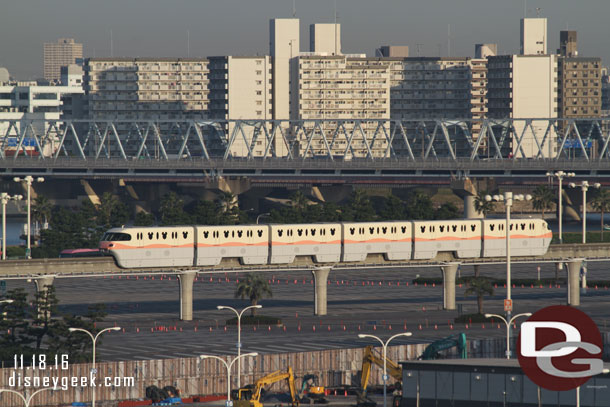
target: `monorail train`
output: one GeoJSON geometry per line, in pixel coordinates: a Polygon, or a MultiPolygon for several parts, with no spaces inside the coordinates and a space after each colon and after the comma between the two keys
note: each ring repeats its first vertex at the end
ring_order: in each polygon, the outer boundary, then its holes
{"type": "MultiPolygon", "coordinates": [[[[100,250],[113,256],[118,266],[123,268],[212,266],[220,264],[222,259],[237,258],[244,265],[269,264],[292,264],[297,256],[310,256],[316,263],[352,262],[362,261],[370,254],[382,254],[387,260],[434,259],[438,252],[453,252],[456,258],[497,257],[506,256],[506,221],[501,219],[469,219],[464,220],[430,221],[401,221],[354,223],[277,224],[263,225],[139,227],[114,228],[107,231],[100,242],[100,250]]],[[[513,219],[510,224],[511,234],[511,252],[513,256],[531,256],[545,254],[553,236],[545,220],[535,219],[513,219]]]]}

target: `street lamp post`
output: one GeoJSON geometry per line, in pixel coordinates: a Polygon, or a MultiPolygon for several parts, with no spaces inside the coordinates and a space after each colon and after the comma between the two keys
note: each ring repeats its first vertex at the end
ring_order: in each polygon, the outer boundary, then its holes
{"type": "Polygon", "coordinates": [[[235,358],[229,363],[228,363],[223,359],[217,356],[211,355],[201,355],[199,356],[201,360],[206,359],[217,359],[223,363],[227,370],[227,396],[226,407],[229,407],[231,404],[231,398],[230,394],[231,386],[231,368],[234,362],[240,360],[241,358],[250,356],[254,357],[258,355],[257,351],[245,354],[241,355],[235,358]]]}
{"type": "Polygon", "coordinates": [[[2,260],[6,260],[6,207],[7,203],[11,200],[21,200],[23,196],[19,195],[10,195],[4,192],[0,194],[0,202],[2,206],[2,260]]]}
{"type": "Polygon", "coordinates": [[[561,170],[556,172],[547,172],[546,175],[549,176],[554,176],[558,178],[559,187],[558,190],[558,207],[559,229],[559,239],[560,243],[563,243],[562,234],[562,220],[563,216],[562,209],[562,181],[564,177],[574,177],[576,173],[570,172],[567,173],[561,170]]]}
{"type": "Polygon", "coordinates": [[[404,333],[400,333],[395,335],[391,337],[385,342],[380,338],[374,335],[366,334],[359,334],[358,337],[361,338],[371,338],[375,339],[381,343],[383,351],[383,366],[384,374],[383,372],[384,394],[384,407],[387,407],[387,381],[388,377],[387,372],[387,356],[386,358],[388,344],[395,338],[402,336],[407,337],[413,334],[410,332],[406,332],[404,333]]]}
{"type": "Polygon", "coordinates": [[[9,304],[13,302],[15,300],[9,299],[5,299],[7,300],[0,300],[0,304],[4,303],[8,303],[9,304]]]}
{"type": "Polygon", "coordinates": [[[507,332],[506,339],[506,359],[510,359],[511,354],[510,349],[510,327],[515,319],[524,316],[528,317],[532,315],[531,313],[522,313],[514,316],[508,320],[502,316],[497,314],[485,314],[485,317],[488,318],[496,317],[502,320],[506,325],[507,332]]]}
{"type": "Polygon", "coordinates": [[[238,388],[242,387],[240,383],[241,375],[241,361],[239,358],[241,354],[241,346],[242,348],[241,339],[241,318],[243,314],[246,310],[253,309],[258,309],[262,308],[262,305],[255,305],[246,307],[239,312],[235,308],[228,306],[222,306],[218,305],[216,309],[222,310],[227,309],[232,311],[236,314],[237,318],[238,338],[237,344],[238,360],[238,368],[237,366],[238,372],[237,376],[238,378],[238,388]]]}
{"type": "MultiPolygon", "coordinates": [[[[511,284],[511,255],[510,248],[511,250],[510,240],[511,236],[510,229],[511,221],[510,212],[514,200],[526,200],[528,201],[532,199],[531,195],[525,195],[520,194],[516,195],[508,191],[501,195],[485,196],[485,201],[503,201],[506,209],[506,222],[505,226],[506,232],[506,278],[507,296],[505,305],[505,309],[507,313],[507,320],[511,320],[512,307],[511,284]]],[[[510,341],[510,331],[507,332],[509,336],[506,340],[510,341]]]]}
{"type": "MultiPolygon", "coordinates": [[[[576,389],[576,407],[580,407],[580,387],[579,385],[576,389]]],[[[606,374],[610,373],[610,369],[603,369],[602,372],[602,374],[606,374]]]]}
{"type": "MultiPolygon", "coordinates": [[[[97,374],[96,365],[96,342],[98,338],[103,332],[110,331],[118,331],[122,328],[118,327],[112,327],[104,329],[98,332],[95,336],[87,330],[80,328],[72,328],[72,327],[68,329],[71,332],[77,332],[75,331],[83,332],[87,334],[91,337],[93,343],[93,347],[92,351],[93,355],[93,366],[91,370],[91,374],[90,378],[97,374]]],[[[90,407],[95,407],[96,395],[95,386],[92,386],[92,406],[90,407]]]]}
{"type": "Polygon", "coordinates": [[[585,244],[586,242],[586,210],[587,212],[586,205],[587,205],[586,200],[586,195],[589,187],[600,188],[601,184],[599,183],[589,184],[588,181],[583,181],[579,184],[573,183],[568,184],[571,188],[580,187],[582,191],[582,198],[583,202],[582,211],[582,243],[585,244]]]}
{"type": "Polygon", "coordinates": [[[29,407],[30,403],[35,395],[44,391],[51,390],[57,390],[57,388],[53,387],[46,387],[48,388],[44,388],[37,390],[31,394],[27,399],[25,396],[20,393],[14,390],[6,389],[0,389],[0,393],[5,392],[15,394],[21,398],[23,400],[25,407],[29,407]]]}
{"type": "Polygon", "coordinates": [[[268,213],[261,213],[263,214],[259,214],[256,219],[256,224],[259,224],[259,221],[261,217],[265,216],[269,216],[272,214],[268,213]]]}
{"type": "Polygon", "coordinates": [[[16,182],[26,182],[27,186],[27,241],[26,258],[31,260],[31,201],[30,197],[31,193],[31,186],[34,181],[41,183],[44,182],[44,177],[39,177],[35,178],[29,175],[23,178],[17,177],[12,178],[16,182]]]}

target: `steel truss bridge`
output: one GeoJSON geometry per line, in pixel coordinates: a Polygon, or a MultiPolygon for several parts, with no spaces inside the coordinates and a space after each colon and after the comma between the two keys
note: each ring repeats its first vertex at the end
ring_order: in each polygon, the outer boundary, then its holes
{"type": "Polygon", "coordinates": [[[334,179],[346,177],[391,178],[464,176],[483,177],[544,177],[547,171],[558,169],[574,171],[577,175],[591,177],[606,177],[610,175],[610,117],[601,119],[551,119],[417,120],[170,120],[163,121],[85,120],[38,121],[22,120],[0,120],[0,160],[4,173],[10,175],[41,173],[62,177],[116,177],[151,178],[163,176],[174,179],[199,177],[242,176],[265,179],[284,179],[297,178],[334,179]]]}

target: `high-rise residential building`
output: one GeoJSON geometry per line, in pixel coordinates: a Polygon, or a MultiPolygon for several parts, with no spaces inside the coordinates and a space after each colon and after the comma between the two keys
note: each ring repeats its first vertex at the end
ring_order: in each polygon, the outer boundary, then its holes
{"type": "Polygon", "coordinates": [[[522,18],[520,26],[520,55],[543,55],[547,54],[547,18],[522,18]]]}
{"type": "MultiPolygon", "coordinates": [[[[557,60],[557,55],[507,55],[488,58],[488,117],[495,119],[534,119],[538,118],[545,119],[558,117],[557,60]]],[[[505,157],[536,157],[539,153],[545,157],[554,157],[556,153],[556,144],[552,135],[554,130],[550,129],[551,135],[539,151],[538,144],[534,138],[533,134],[544,135],[549,123],[545,120],[533,120],[531,124],[534,131],[525,131],[526,121],[519,121],[515,123],[515,133],[513,138],[503,138],[504,142],[500,147],[505,157]],[[517,148],[521,137],[521,145],[517,148]]]]}
{"type": "Polygon", "coordinates": [[[610,77],[608,68],[604,67],[602,71],[602,116],[606,117],[610,116],[610,77]]]}
{"type": "Polygon", "coordinates": [[[270,55],[272,59],[273,101],[273,119],[278,120],[297,119],[297,110],[298,96],[295,91],[291,93],[291,83],[298,83],[296,60],[300,53],[299,19],[292,18],[290,19],[274,19],[270,20],[270,55]]]}
{"type": "Polygon", "coordinates": [[[475,44],[475,58],[479,59],[486,58],[490,56],[496,56],[498,53],[497,48],[497,44],[493,43],[482,43],[480,44],[475,44]]]}
{"type": "Polygon", "coordinates": [[[383,136],[384,130],[379,128],[377,120],[390,119],[390,78],[389,61],[377,58],[367,58],[363,55],[323,55],[303,52],[298,58],[298,74],[299,80],[293,90],[298,96],[298,119],[311,120],[308,128],[320,136],[308,138],[303,134],[296,135],[299,148],[298,154],[302,156],[328,155],[329,148],[333,156],[347,159],[368,156],[381,157],[386,155],[388,147],[387,141],[383,136]],[[339,121],[346,122],[348,130],[332,134],[339,121]],[[313,128],[313,120],[325,119],[317,130],[313,128]],[[325,133],[326,139],[320,135],[320,130],[325,133]],[[355,123],[360,120],[365,122],[355,123]]]}
{"type": "Polygon", "coordinates": [[[560,56],[569,57],[578,57],[577,38],[577,31],[562,30],[560,33],[560,47],[557,52],[560,56]]]}
{"type": "Polygon", "coordinates": [[[602,104],[602,85],[601,58],[567,57],[560,57],[558,67],[558,87],[559,117],[566,118],[592,118],[601,116],[602,104]]]}
{"type": "Polygon", "coordinates": [[[382,46],[376,49],[376,56],[383,57],[400,57],[404,58],[409,57],[409,46],[382,46]]]}
{"type": "Polygon", "coordinates": [[[84,92],[81,86],[39,86],[34,82],[17,82],[0,85],[0,134],[6,137],[2,146],[5,155],[15,155],[18,149],[20,154],[51,156],[57,149],[62,132],[62,124],[57,122],[59,120],[72,118],[72,97],[76,97],[84,92]],[[40,151],[36,143],[33,132],[38,138],[40,145],[40,151]],[[21,149],[19,143],[21,138],[21,149]]]}
{"type": "Polygon", "coordinates": [[[61,67],[77,63],[81,61],[83,57],[83,47],[81,43],[76,43],[74,39],[70,38],[61,38],[53,43],[44,43],[44,78],[50,81],[60,81],[61,67]]]}
{"type": "Polygon", "coordinates": [[[317,53],[326,53],[329,55],[341,55],[341,28],[340,24],[329,23],[327,24],[310,24],[310,52],[317,53]]]}

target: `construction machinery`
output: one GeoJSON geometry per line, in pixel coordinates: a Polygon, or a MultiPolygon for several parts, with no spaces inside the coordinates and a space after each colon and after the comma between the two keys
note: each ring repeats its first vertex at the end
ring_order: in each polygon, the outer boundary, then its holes
{"type": "Polygon", "coordinates": [[[253,386],[248,386],[232,392],[233,406],[236,407],[263,407],[261,400],[265,387],[277,382],[284,380],[286,380],[289,388],[292,407],[298,407],[299,403],[298,395],[296,389],[292,367],[288,367],[288,372],[277,371],[272,373],[257,380],[253,386]]]}
{"type": "MultiPolygon", "coordinates": [[[[364,351],[363,358],[361,376],[361,384],[360,388],[357,392],[357,403],[358,407],[373,407],[377,404],[367,396],[367,391],[368,383],[370,378],[371,368],[373,364],[383,368],[384,364],[383,356],[378,356],[373,350],[373,346],[367,346],[364,351]]],[[[386,357],[386,366],[388,374],[397,381],[394,386],[394,399],[392,405],[395,406],[397,401],[399,403],[402,396],[401,390],[402,388],[402,369],[397,363],[386,357]]]]}
{"type": "Polygon", "coordinates": [[[313,374],[307,374],[303,377],[301,389],[299,396],[302,403],[309,403],[324,404],[329,402],[325,397],[325,388],[319,385],[317,376],[313,374]]]}
{"type": "Polygon", "coordinates": [[[455,347],[458,349],[459,358],[463,359],[467,359],[467,354],[466,335],[463,333],[459,333],[436,341],[427,346],[419,359],[424,360],[430,360],[439,359],[441,355],[440,352],[455,347]]]}

